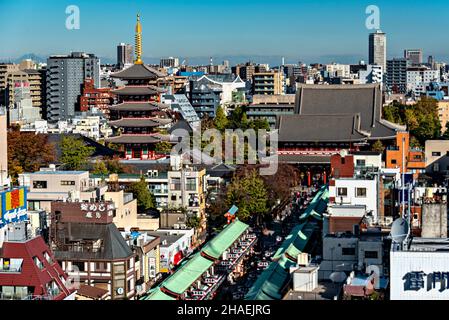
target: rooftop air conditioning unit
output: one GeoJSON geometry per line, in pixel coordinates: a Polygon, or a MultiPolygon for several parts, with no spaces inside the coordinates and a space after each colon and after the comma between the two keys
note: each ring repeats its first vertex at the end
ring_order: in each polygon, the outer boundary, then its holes
{"type": "Polygon", "coordinates": [[[175,224],[173,225],[174,229],[180,229],[180,225],[179,224],[175,224]]]}
{"type": "Polygon", "coordinates": [[[183,231],[184,230],[188,229],[187,225],[185,224],[181,224],[180,227],[183,231]]]}

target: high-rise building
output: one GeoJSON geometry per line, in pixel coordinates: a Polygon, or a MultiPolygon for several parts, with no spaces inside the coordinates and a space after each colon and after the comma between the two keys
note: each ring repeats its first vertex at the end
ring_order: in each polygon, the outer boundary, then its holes
{"type": "Polygon", "coordinates": [[[56,122],[60,120],[66,120],[75,116],[75,111],[79,110],[79,97],[81,94],[81,89],[85,79],[90,78],[94,80],[96,89],[100,86],[100,61],[95,55],[78,52],[72,52],[71,55],[51,56],[47,61],[47,77],[46,82],[47,86],[47,120],[50,122],[56,122]]]}
{"type": "Polygon", "coordinates": [[[407,59],[393,59],[387,61],[386,83],[387,89],[395,93],[407,93],[407,59]]]}
{"type": "Polygon", "coordinates": [[[43,86],[45,85],[43,81],[42,73],[40,70],[30,69],[28,69],[22,70],[28,74],[28,79],[30,86],[31,95],[34,107],[42,107],[43,103],[43,101],[45,98],[43,95],[43,86]]]}
{"type": "Polygon", "coordinates": [[[120,70],[127,66],[131,66],[133,63],[133,46],[129,44],[121,43],[117,46],[117,66],[120,70]]]}
{"type": "Polygon", "coordinates": [[[423,62],[423,54],[422,49],[406,49],[408,50],[404,50],[404,57],[407,61],[409,66],[417,66],[422,64],[423,62]]]}
{"type": "Polygon", "coordinates": [[[383,70],[386,70],[386,55],[387,43],[386,34],[379,30],[375,31],[377,32],[369,34],[369,65],[378,65],[382,66],[383,70]]]}
{"type": "Polygon", "coordinates": [[[160,61],[160,67],[163,68],[175,68],[179,67],[179,58],[169,57],[167,58],[161,58],[160,61]]]}

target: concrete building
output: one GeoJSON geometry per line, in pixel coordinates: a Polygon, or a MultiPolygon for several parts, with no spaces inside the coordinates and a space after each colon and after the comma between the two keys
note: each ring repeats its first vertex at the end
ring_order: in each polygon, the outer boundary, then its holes
{"type": "Polygon", "coordinates": [[[329,280],[330,275],[335,272],[350,272],[355,270],[365,272],[368,266],[375,266],[379,272],[379,277],[388,272],[388,268],[384,263],[384,240],[381,234],[373,232],[367,232],[359,235],[355,235],[351,233],[339,234],[329,234],[323,237],[323,259],[320,265],[319,276],[319,280],[329,280]]]}
{"type": "Polygon", "coordinates": [[[350,78],[350,65],[340,64],[335,63],[331,64],[328,64],[324,66],[324,70],[327,72],[329,77],[335,77],[350,78]]]}
{"type": "Polygon", "coordinates": [[[360,70],[358,74],[360,84],[375,83],[382,83],[384,79],[384,74],[383,70],[381,66],[373,65],[368,65],[366,70],[360,70]]]}
{"type": "Polygon", "coordinates": [[[378,65],[382,66],[383,70],[387,69],[386,63],[387,49],[387,41],[386,34],[379,30],[375,31],[377,32],[369,34],[369,64],[374,65],[378,65]]]}
{"type": "Polygon", "coordinates": [[[131,66],[133,63],[134,55],[133,51],[133,46],[129,44],[121,43],[117,46],[117,68],[120,69],[131,66]]]}
{"type": "Polygon", "coordinates": [[[388,90],[396,94],[405,94],[407,91],[407,59],[393,59],[391,60],[387,60],[386,79],[386,86],[388,90]]]}
{"type": "Polygon", "coordinates": [[[0,65],[0,107],[2,106],[6,106],[6,91],[8,83],[8,77],[10,73],[18,72],[19,70],[19,65],[10,63],[3,63],[1,64],[0,65]]]}
{"type": "Polygon", "coordinates": [[[70,199],[73,201],[97,201],[102,200],[107,189],[106,184],[97,183],[89,179],[89,171],[58,171],[53,167],[32,173],[24,173],[19,176],[19,182],[21,186],[25,186],[29,188],[28,199],[28,206],[30,210],[44,210],[50,213],[52,201],[66,201],[70,199]]]}
{"type": "Polygon", "coordinates": [[[46,87],[47,89],[47,120],[54,123],[60,120],[66,120],[74,117],[76,110],[79,110],[79,97],[81,94],[82,85],[87,78],[92,78],[97,89],[100,85],[100,60],[92,54],[88,54],[79,52],[73,52],[69,55],[51,56],[47,61],[46,87]]]}
{"type": "Polygon", "coordinates": [[[253,95],[280,95],[285,93],[284,89],[283,82],[284,77],[282,72],[276,70],[276,71],[259,72],[253,74],[253,95]]]}
{"type": "Polygon", "coordinates": [[[226,110],[226,105],[232,103],[236,92],[244,92],[246,87],[245,82],[239,77],[235,77],[228,75],[205,75],[198,78],[191,79],[189,85],[189,98],[190,102],[200,118],[204,117],[206,115],[211,117],[215,117],[216,110],[221,104],[226,110]]]}
{"type": "Polygon", "coordinates": [[[407,91],[411,91],[417,95],[424,94],[426,91],[426,86],[432,82],[440,80],[440,70],[433,70],[429,68],[425,67],[416,67],[414,68],[408,68],[407,73],[407,91]]]}
{"type": "Polygon", "coordinates": [[[423,54],[422,49],[408,49],[404,50],[404,57],[407,61],[409,66],[418,66],[422,64],[423,62],[423,54]]]}
{"type": "Polygon", "coordinates": [[[448,232],[448,221],[447,202],[442,202],[440,203],[424,203],[422,206],[422,226],[421,237],[426,238],[447,238],[448,232]]]}
{"type": "Polygon", "coordinates": [[[273,130],[276,126],[277,116],[280,115],[290,114],[294,114],[295,104],[295,94],[277,95],[264,95],[258,94],[253,96],[253,102],[247,108],[247,113],[248,120],[267,120],[270,126],[273,130]]]}
{"type": "Polygon", "coordinates": [[[425,161],[426,161],[425,165],[427,173],[433,173],[440,174],[449,172],[449,140],[427,140],[425,144],[425,161]]]}
{"type": "Polygon", "coordinates": [[[30,124],[36,121],[41,120],[41,109],[33,106],[33,102],[31,93],[30,82],[17,81],[14,85],[13,94],[13,104],[9,104],[9,109],[8,114],[9,124],[18,124],[22,126],[30,124]]]}
{"type": "Polygon", "coordinates": [[[179,58],[171,57],[167,57],[169,58],[161,58],[160,61],[160,67],[163,68],[178,68],[179,66],[179,58]]]}
{"type": "Polygon", "coordinates": [[[28,81],[30,85],[31,96],[33,104],[33,108],[34,107],[42,108],[45,104],[45,97],[43,94],[45,90],[44,89],[45,83],[42,70],[28,69],[23,70],[28,74],[28,81]]]}

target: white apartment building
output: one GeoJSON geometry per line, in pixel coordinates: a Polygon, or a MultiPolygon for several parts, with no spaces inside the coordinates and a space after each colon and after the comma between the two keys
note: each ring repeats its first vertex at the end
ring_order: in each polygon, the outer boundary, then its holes
{"type": "Polygon", "coordinates": [[[332,76],[337,77],[350,78],[350,65],[340,64],[335,63],[331,64],[325,65],[325,71],[329,72],[332,76]]]}
{"type": "Polygon", "coordinates": [[[426,86],[431,82],[435,81],[439,81],[440,77],[440,70],[435,70],[420,68],[412,69],[407,71],[407,91],[412,91],[417,94],[426,92],[425,91],[426,86]]]}
{"type": "Polygon", "coordinates": [[[383,82],[384,72],[382,66],[376,65],[368,65],[366,70],[360,70],[359,73],[359,80],[360,84],[378,83],[382,83],[383,82]]]}

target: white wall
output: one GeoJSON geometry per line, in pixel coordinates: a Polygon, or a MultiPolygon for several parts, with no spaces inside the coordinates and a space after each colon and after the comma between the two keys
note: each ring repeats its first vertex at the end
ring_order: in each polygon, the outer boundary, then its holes
{"type": "Polygon", "coordinates": [[[377,178],[372,180],[350,179],[335,179],[335,186],[329,186],[329,197],[335,197],[335,203],[340,205],[341,201],[341,197],[337,193],[338,188],[347,188],[347,196],[343,198],[343,204],[350,205],[362,205],[366,206],[366,211],[372,211],[374,221],[377,221],[378,217],[377,203],[378,199],[377,188],[377,178]],[[366,188],[366,197],[356,197],[356,188],[366,188]]]}

